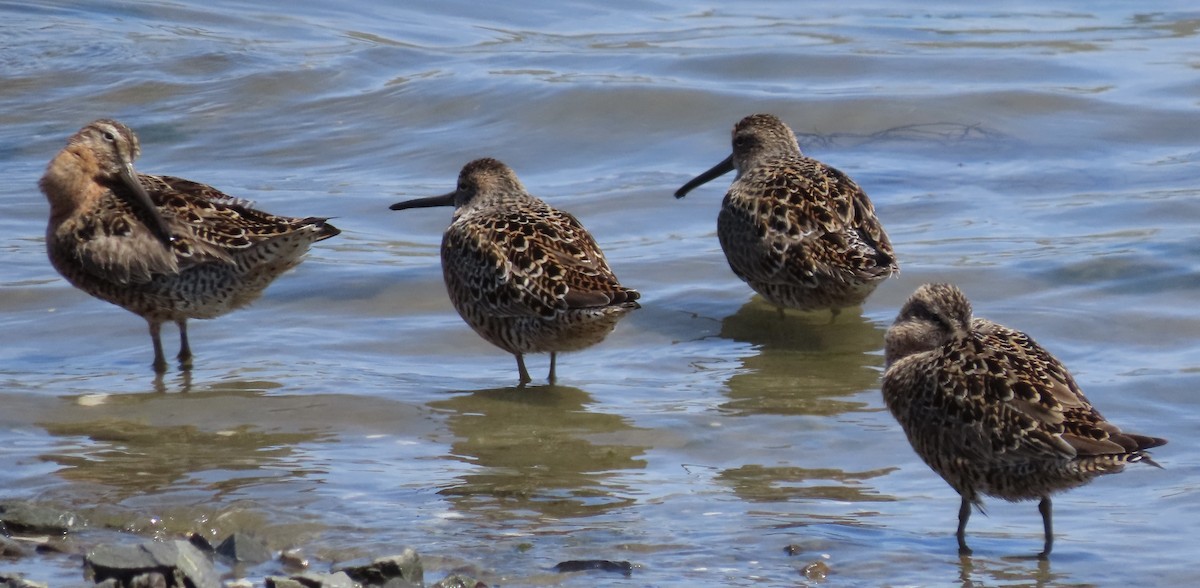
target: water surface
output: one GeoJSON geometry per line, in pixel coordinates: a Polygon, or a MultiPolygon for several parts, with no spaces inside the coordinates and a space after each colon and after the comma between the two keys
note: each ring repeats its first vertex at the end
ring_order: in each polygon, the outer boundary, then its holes
{"type": "MultiPolygon", "coordinates": [[[[1200,420],[1198,343],[1200,104],[1200,14],[1189,3],[1006,3],[1003,7],[958,9],[858,0],[825,6],[797,3],[596,2],[479,4],[447,2],[262,3],[238,2],[0,3],[0,143],[3,273],[0,283],[0,497],[69,505],[95,522],[165,537],[194,529],[218,538],[235,529],[253,529],[277,549],[302,544],[321,562],[388,553],[410,544],[425,556],[431,582],[462,565],[501,585],[796,585],[807,563],[826,561],[832,585],[1182,585],[1193,583],[1200,463],[1191,449],[1200,420]],[[1097,407],[1122,427],[1171,439],[1155,456],[1166,469],[1136,468],[1055,499],[1057,542],[1050,562],[1027,560],[1042,544],[1036,505],[992,502],[968,529],[975,556],[960,560],[954,548],[957,495],[914,456],[878,395],[883,331],[917,284],[953,280],[971,296],[978,314],[1028,331],[1068,365],[1097,407]],[[142,137],[141,170],[204,181],[280,214],[332,216],[344,233],[315,247],[305,263],[273,285],[254,307],[191,326],[196,369],[153,377],[149,342],[142,319],[72,289],[46,262],[43,239],[47,206],[35,186],[46,163],[76,129],[99,116],[121,118],[142,137]],[[559,358],[560,386],[544,386],[546,357],[529,358],[534,386],[517,391],[514,360],[476,337],[453,312],[441,283],[437,249],[449,210],[386,211],[391,202],[449,191],[462,164],[485,155],[510,163],[532,192],[577,215],[597,237],[622,281],[641,290],[644,304],[599,347],[559,358]],[[870,194],[900,256],[903,274],[883,285],[864,307],[839,316],[791,314],[783,321],[728,270],[715,237],[715,218],[727,177],[675,201],[673,190],[726,155],[731,124],[753,112],[774,112],[794,127],[806,152],[852,175],[870,194]],[[632,561],[633,577],[553,574],[558,561],[595,558],[632,561]]],[[[82,585],[76,561],[49,558],[0,563],[56,586],[82,585]]]]}

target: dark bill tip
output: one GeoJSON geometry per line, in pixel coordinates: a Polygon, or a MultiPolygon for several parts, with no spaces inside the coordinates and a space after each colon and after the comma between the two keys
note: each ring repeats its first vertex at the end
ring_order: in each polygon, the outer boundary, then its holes
{"type": "Polygon", "coordinates": [[[688,182],[676,191],[674,195],[677,199],[685,196],[693,189],[727,173],[734,170],[733,156],[731,155],[707,171],[701,174],[688,182]]]}
{"type": "Polygon", "coordinates": [[[444,206],[453,206],[456,193],[452,192],[444,195],[413,199],[392,204],[389,208],[394,211],[415,208],[435,207],[444,206]]]}
{"type": "Polygon", "coordinates": [[[134,207],[142,213],[147,227],[161,243],[169,247],[174,238],[171,233],[170,228],[158,210],[152,199],[141,183],[137,174],[130,163],[126,163],[121,169],[120,175],[123,182],[129,189],[133,196],[132,203],[134,207]]]}

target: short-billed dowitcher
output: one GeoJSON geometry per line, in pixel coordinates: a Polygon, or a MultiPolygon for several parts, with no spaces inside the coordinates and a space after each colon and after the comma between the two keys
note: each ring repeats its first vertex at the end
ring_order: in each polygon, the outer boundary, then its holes
{"type": "Polygon", "coordinates": [[[1026,334],[980,318],[972,318],[971,304],[957,287],[947,284],[926,284],[915,290],[886,334],[886,371],[881,389],[887,406],[901,425],[916,453],[961,495],[957,536],[960,553],[970,554],[964,536],[972,505],[981,506],[981,494],[1012,501],[1038,500],[1044,526],[1043,558],[1049,554],[1053,544],[1051,494],[1086,484],[1099,475],[1121,472],[1127,463],[1142,462],[1157,466],[1144,450],[1165,444],[1164,439],[1122,432],[1092,406],[1064,366],[1026,334]]]}
{"type": "Polygon", "coordinates": [[[896,256],[867,195],[844,173],[802,154],[792,129],[771,114],[755,114],[744,118],[733,128],[731,156],[681,187],[674,195],[680,199],[692,190],[736,168],[736,177],[725,197],[718,218],[718,237],[732,271],[765,299],[780,308],[807,310],[829,309],[836,315],[842,308],[861,304],[880,282],[898,271],[896,256]]]}
{"type": "Polygon", "coordinates": [[[38,185],[51,205],[46,242],[51,263],[71,284],[89,294],[138,314],[148,322],[155,352],[154,367],[159,373],[167,370],[160,337],[161,325],[170,320],[179,326],[181,343],[178,358],[184,368],[190,367],[192,356],[187,337],[186,320],[213,318],[252,302],[279,275],[298,264],[311,243],[337,235],[340,231],[320,218],[291,218],[272,215],[251,208],[249,202],[233,198],[209,186],[174,177],[138,174],[132,165],[140,154],[139,140],[127,126],[114,120],[100,119],[85,126],[70,138],[66,147],[52,159],[38,185]]]}
{"type": "Polygon", "coordinates": [[[555,383],[556,353],[583,349],[604,340],[620,318],[638,307],[639,292],[620,285],[595,240],[573,215],[557,210],[529,193],[507,165],[486,157],[470,162],[461,169],[456,190],[445,195],[393,203],[391,210],[454,205],[453,221],[442,237],[441,254],[443,276],[452,303],[464,320],[484,339],[516,356],[521,386],[531,381],[523,360],[526,353],[550,352],[549,383],[555,383]]]}

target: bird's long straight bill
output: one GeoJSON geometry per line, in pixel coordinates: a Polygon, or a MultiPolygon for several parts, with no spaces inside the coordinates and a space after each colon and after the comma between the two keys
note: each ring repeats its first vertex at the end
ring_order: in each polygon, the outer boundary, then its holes
{"type": "Polygon", "coordinates": [[[444,206],[454,206],[455,191],[444,195],[409,200],[396,203],[390,206],[390,210],[401,210],[415,208],[435,207],[444,206]]]}
{"type": "Polygon", "coordinates": [[[134,207],[144,213],[145,217],[149,222],[148,227],[155,236],[165,245],[169,246],[173,238],[168,226],[149,195],[141,183],[136,172],[130,163],[121,166],[120,176],[123,182],[129,189],[133,197],[131,203],[134,207]]]}
{"type": "Polygon", "coordinates": [[[712,168],[696,177],[677,190],[674,194],[676,198],[682,198],[689,192],[695,188],[727,173],[734,170],[733,157],[731,154],[730,156],[712,168]]]}

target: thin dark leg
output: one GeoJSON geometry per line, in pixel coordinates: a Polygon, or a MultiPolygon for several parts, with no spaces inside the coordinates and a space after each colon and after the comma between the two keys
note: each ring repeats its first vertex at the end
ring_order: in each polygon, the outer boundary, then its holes
{"type": "Polygon", "coordinates": [[[177,357],[183,370],[192,368],[192,354],[188,340],[186,318],[175,320],[180,333],[180,339],[181,343],[179,353],[177,357]]]}
{"type": "Polygon", "coordinates": [[[967,496],[963,496],[959,512],[959,522],[956,536],[959,543],[959,555],[969,555],[973,552],[967,545],[965,539],[965,532],[967,524],[971,514],[972,501],[967,496]]]}
{"type": "Polygon", "coordinates": [[[519,371],[519,387],[522,387],[531,381],[531,379],[525,365],[522,354],[516,353],[515,355],[519,371]]]}
{"type": "Polygon", "coordinates": [[[155,355],[153,367],[156,373],[164,373],[167,369],[167,363],[163,351],[161,339],[161,323],[147,319],[155,355]]]}
{"type": "Polygon", "coordinates": [[[1043,520],[1045,537],[1043,552],[1038,555],[1039,559],[1046,559],[1050,555],[1053,544],[1052,511],[1052,505],[1050,497],[1046,496],[1041,499],[1038,509],[1042,516],[1043,520]]]}
{"type": "Polygon", "coordinates": [[[549,384],[554,385],[556,382],[556,352],[550,352],[550,368],[549,372],[548,379],[549,384]]]}

